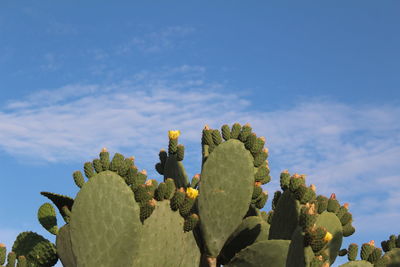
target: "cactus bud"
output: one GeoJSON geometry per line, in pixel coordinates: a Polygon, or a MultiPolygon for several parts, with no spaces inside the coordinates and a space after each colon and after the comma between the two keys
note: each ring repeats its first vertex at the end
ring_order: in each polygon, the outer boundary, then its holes
{"type": "Polygon", "coordinates": [[[310,187],[312,191],[316,192],[316,186],[313,184],[311,184],[310,187]]]}

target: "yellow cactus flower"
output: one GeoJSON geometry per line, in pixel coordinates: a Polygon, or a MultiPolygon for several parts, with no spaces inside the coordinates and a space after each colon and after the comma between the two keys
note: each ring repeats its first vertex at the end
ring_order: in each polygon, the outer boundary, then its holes
{"type": "Polygon", "coordinates": [[[325,243],[326,242],[330,242],[328,241],[332,240],[333,237],[331,233],[329,232],[327,232],[324,238],[325,243]]]}
{"type": "Polygon", "coordinates": [[[101,151],[102,152],[108,152],[107,148],[103,147],[101,151]]]}
{"type": "Polygon", "coordinates": [[[190,199],[195,199],[198,195],[199,193],[197,192],[199,191],[193,188],[190,187],[186,189],[186,193],[187,197],[192,198],[190,199]]]}
{"type": "Polygon", "coordinates": [[[168,135],[170,139],[177,139],[179,137],[180,133],[180,131],[178,130],[170,130],[169,132],[168,130],[168,135]]]}

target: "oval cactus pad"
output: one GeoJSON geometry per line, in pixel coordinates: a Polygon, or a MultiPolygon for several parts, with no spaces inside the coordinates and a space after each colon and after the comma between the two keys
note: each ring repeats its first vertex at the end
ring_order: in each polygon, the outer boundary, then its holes
{"type": "Polygon", "coordinates": [[[201,230],[203,234],[208,256],[216,257],[229,237],[235,230],[241,222],[247,211],[251,200],[254,182],[254,177],[253,158],[249,151],[245,149],[243,143],[238,140],[231,139],[217,146],[209,156],[204,164],[202,169],[198,202],[201,230]]]}
{"type": "Polygon", "coordinates": [[[83,186],[77,195],[73,207],[70,224],[70,232],[73,251],[77,259],[77,265],[82,267],[103,266],[131,266],[133,261],[132,247],[134,247],[136,241],[134,237],[138,235],[141,225],[139,218],[139,206],[135,201],[133,193],[120,176],[110,171],[106,171],[95,175],[83,186]]]}

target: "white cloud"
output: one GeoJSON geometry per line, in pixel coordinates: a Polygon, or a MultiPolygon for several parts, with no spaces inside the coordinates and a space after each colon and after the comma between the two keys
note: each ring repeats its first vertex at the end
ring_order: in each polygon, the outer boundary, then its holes
{"type": "Polygon", "coordinates": [[[251,101],[226,89],[223,84],[209,83],[203,77],[205,71],[203,67],[183,66],[159,73],[143,72],[134,75],[132,79],[108,86],[96,85],[71,85],[55,90],[40,91],[20,100],[9,103],[7,108],[0,112],[0,148],[13,155],[21,155],[56,162],[63,160],[83,162],[92,157],[104,146],[114,151],[120,151],[128,155],[133,151],[137,159],[142,161],[142,165],[151,166],[155,163],[158,150],[166,145],[168,129],[180,129],[182,133],[180,141],[186,145],[189,163],[194,166],[199,157],[200,149],[199,145],[201,130],[205,124],[219,128],[223,123],[250,122],[255,132],[266,137],[270,153],[270,163],[274,181],[266,187],[271,193],[277,188],[280,170],[287,168],[290,172],[308,173],[308,182],[316,184],[318,192],[327,195],[334,191],[341,202],[350,202],[356,225],[362,233],[378,228],[395,231],[393,222],[400,219],[399,203],[400,143],[400,108],[393,106],[372,107],[368,106],[352,106],[324,100],[315,99],[282,109],[269,112],[251,109],[251,101]]]}

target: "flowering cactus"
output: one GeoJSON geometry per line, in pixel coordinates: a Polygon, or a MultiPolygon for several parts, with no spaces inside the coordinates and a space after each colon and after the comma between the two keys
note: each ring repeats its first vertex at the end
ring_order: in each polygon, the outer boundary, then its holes
{"type": "Polygon", "coordinates": [[[348,255],[349,262],[342,266],[400,266],[400,238],[392,235],[389,240],[382,242],[383,251],[372,242],[361,245],[361,260],[357,261],[358,246],[352,243],[348,249],[341,249],[342,239],[356,232],[352,224],[353,219],[347,203],[341,205],[334,193],[329,198],[317,194],[316,185],[307,185],[305,175],[291,174],[286,170],[280,174],[280,189],[273,194],[272,209],[268,212],[262,211],[269,195],[263,187],[271,180],[268,159],[269,150],[265,147],[266,139],[255,134],[249,124],[241,125],[236,123],[231,126],[223,125],[221,131],[205,126],[202,133],[202,150],[201,173],[195,175],[190,182],[183,164],[184,146],[178,143],[180,130],[168,131],[168,149],[159,151],[159,161],[155,166],[163,181],[148,179],[147,170],[138,171],[134,157],[126,157],[117,152],[111,160],[107,149],[102,148],[98,159],[84,163],[83,174],[80,170],[73,173],[73,179],[79,190],[75,198],[47,192],[42,192],[55,206],[64,220],[65,225],[57,226],[56,212],[52,204],[46,203],[39,208],[38,218],[44,229],[57,236],[55,245],[32,231],[21,233],[14,244],[11,252],[6,255],[6,248],[0,243],[0,267],[8,257],[7,266],[14,266],[18,260],[18,267],[41,266],[53,266],[59,258],[65,267],[165,266],[203,267],[230,266],[326,267],[333,264],[337,256],[348,255]]]}

